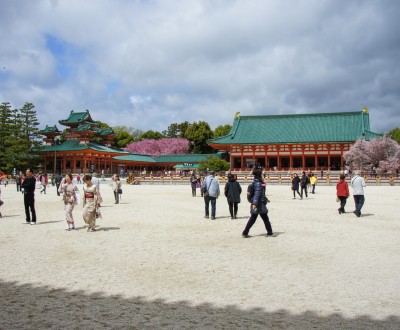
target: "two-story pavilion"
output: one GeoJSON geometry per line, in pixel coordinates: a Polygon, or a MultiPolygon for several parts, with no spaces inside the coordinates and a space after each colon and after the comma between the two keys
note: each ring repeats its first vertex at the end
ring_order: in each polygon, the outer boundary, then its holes
{"type": "Polygon", "coordinates": [[[115,135],[111,128],[102,128],[99,123],[93,120],[88,110],[84,112],[76,112],[72,111],[67,119],[61,120],[58,122],[67,127],[63,134],[64,140],[60,142],[57,138],[62,134],[56,126],[48,126],[39,133],[45,136],[44,140],[45,144],[39,151],[44,157],[44,169],[64,173],[70,171],[74,173],[84,173],[92,171],[111,173],[116,171],[117,163],[112,157],[129,154],[125,151],[110,147],[111,142],[115,135]]]}
{"type": "Polygon", "coordinates": [[[308,169],[334,169],[338,170],[343,169],[344,165],[343,155],[357,139],[363,138],[367,140],[380,135],[370,131],[370,123],[368,111],[365,107],[364,111],[308,114],[280,115],[248,116],[235,116],[232,129],[228,135],[207,141],[213,148],[228,151],[230,155],[230,164],[231,170],[243,170],[257,164],[269,170],[308,169]]]}

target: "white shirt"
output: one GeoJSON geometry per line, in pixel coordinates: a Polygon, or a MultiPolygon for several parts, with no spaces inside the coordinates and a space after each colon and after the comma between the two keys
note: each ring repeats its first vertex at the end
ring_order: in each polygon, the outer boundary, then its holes
{"type": "Polygon", "coordinates": [[[364,195],[364,192],[363,187],[367,186],[364,180],[361,176],[357,175],[351,179],[351,186],[353,190],[353,195],[364,195]]]}

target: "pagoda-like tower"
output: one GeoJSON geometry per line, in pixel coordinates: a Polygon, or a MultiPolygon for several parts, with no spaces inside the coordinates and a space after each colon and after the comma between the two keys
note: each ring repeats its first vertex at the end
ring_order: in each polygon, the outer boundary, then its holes
{"type": "Polygon", "coordinates": [[[45,129],[39,132],[40,134],[45,136],[44,141],[46,145],[50,145],[54,144],[55,140],[55,137],[60,135],[61,133],[56,126],[57,125],[52,126],[48,126],[46,125],[45,129]]]}

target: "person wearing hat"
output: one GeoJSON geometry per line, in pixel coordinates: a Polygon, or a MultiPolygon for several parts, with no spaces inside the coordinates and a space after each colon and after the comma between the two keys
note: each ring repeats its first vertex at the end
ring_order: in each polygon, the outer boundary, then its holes
{"type": "Polygon", "coordinates": [[[210,171],[208,176],[205,179],[202,185],[203,193],[205,204],[205,218],[208,219],[209,217],[209,207],[211,201],[211,220],[215,220],[216,218],[216,200],[220,194],[219,183],[217,178],[215,178],[215,171],[210,171]]]}
{"type": "Polygon", "coordinates": [[[269,220],[268,214],[267,203],[267,199],[265,191],[265,184],[262,178],[262,170],[258,169],[253,169],[254,181],[253,183],[254,187],[254,193],[251,200],[250,213],[251,215],[243,232],[242,233],[242,237],[249,238],[249,231],[256,221],[259,214],[264,222],[265,227],[267,231],[267,236],[273,236],[273,232],[271,224],[269,220]]]}

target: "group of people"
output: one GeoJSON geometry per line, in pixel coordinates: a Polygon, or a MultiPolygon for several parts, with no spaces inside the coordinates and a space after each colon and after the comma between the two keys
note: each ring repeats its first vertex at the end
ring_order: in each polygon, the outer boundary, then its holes
{"type": "MultiPolygon", "coordinates": [[[[269,220],[268,213],[266,191],[266,182],[262,174],[262,170],[255,167],[252,171],[254,178],[252,195],[248,198],[250,201],[250,217],[242,233],[242,237],[249,238],[249,231],[256,221],[258,215],[260,215],[267,231],[267,236],[273,236],[273,232],[271,224],[269,220]]],[[[200,187],[205,206],[205,218],[209,219],[211,214],[211,220],[216,220],[216,202],[221,192],[220,191],[219,181],[215,176],[215,171],[209,171],[204,180],[198,179],[194,173],[191,176],[192,196],[196,196],[195,192],[193,192],[200,181],[200,187]],[[211,213],[210,211],[210,203],[211,205],[211,213]]],[[[232,220],[237,219],[238,209],[238,205],[241,201],[241,197],[242,189],[240,184],[237,180],[236,175],[229,173],[228,176],[228,181],[224,188],[224,194],[227,200],[230,215],[232,220]]]]}
{"type": "MultiPolygon", "coordinates": [[[[66,230],[70,231],[76,228],[73,213],[75,206],[79,204],[82,198],[83,206],[83,219],[87,226],[87,230],[91,232],[96,231],[96,219],[101,218],[100,206],[103,200],[100,191],[100,182],[95,172],[93,175],[85,175],[82,177],[83,183],[83,195],[81,199],[78,186],[74,181],[72,174],[66,174],[64,177],[58,174],[53,178],[57,189],[57,195],[62,197],[65,212],[66,224],[66,230]]],[[[47,179],[47,175],[42,175],[35,177],[29,168],[24,176],[20,175],[17,185],[17,191],[21,191],[24,197],[25,219],[25,224],[35,225],[37,220],[35,205],[35,190],[37,186],[37,181],[41,182],[42,189],[40,192],[46,194],[47,179]]],[[[122,192],[122,184],[117,173],[112,178],[112,190],[114,194],[115,204],[119,204],[122,192]]],[[[0,191],[0,206],[4,205],[1,199],[1,188],[0,191]]],[[[0,218],[2,217],[0,212],[0,218]]]]}
{"type": "Polygon", "coordinates": [[[312,188],[311,189],[311,193],[315,195],[315,188],[317,180],[318,180],[316,176],[312,173],[311,172],[308,176],[304,170],[301,177],[298,176],[297,173],[294,173],[291,184],[291,188],[293,193],[293,199],[296,199],[296,192],[300,198],[301,199],[303,199],[303,192],[305,196],[307,199],[308,197],[308,187],[312,188]],[[301,189],[301,192],[299,192],[299,189],[301,189]]]}

